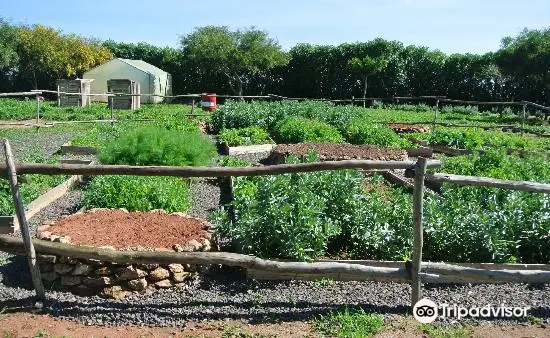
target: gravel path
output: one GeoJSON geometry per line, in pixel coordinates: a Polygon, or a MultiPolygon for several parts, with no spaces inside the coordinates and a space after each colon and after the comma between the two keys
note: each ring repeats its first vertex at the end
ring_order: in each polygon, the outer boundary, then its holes
{"type": "MultiPolygon", "coordinates": [[[[70,132],[65,132],[53,133],[49,131],[47,132],[37,132],[21,134],[8,137],[14,156],[18,159],[22,154],[30,152],[42,154],[45,157],[49,157],[60,149],[60,146],[73,138],[74,134],[70,132]]],[[[0,156],[4,158],[4,152],[3,147],[0,147],[0,156]]]]}

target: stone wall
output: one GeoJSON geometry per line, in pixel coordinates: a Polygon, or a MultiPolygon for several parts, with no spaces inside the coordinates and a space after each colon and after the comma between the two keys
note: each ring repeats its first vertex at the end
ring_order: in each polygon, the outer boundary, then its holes
{"type": "MultiPolygon", "coordinates": [[[[193,265],[171,264],[167,265],[151,264],[121,264],[89,259],[75,259],[61,256],[45,255],[37,255],[43,282],[47,288],[70,291],[83,296],[100,295],[107,298],[120,299],[132,294],[145,292],[149,289],[158,289],[180,287],[197,280],[200,274],[208,273],[210,266],[200,265],[193,265]]],[[[152,249],[140,247],[128,249],[129,250],[152,251],[192,252],[197,251],[211,251],[211,229],[204,232],[204,238],[197,240],[193,239],[185,243],[173,245],[172,250],[165,248],[152,249]]],[[[71,243],[71,239],[67,236],[52,235],[48,230],[52,223],[48,223],[38,227],[38,238],[44,240],[63,243],[71,243]]],[[[111,246],[99,246],[103,249],[118,250],[111,246]]]]}

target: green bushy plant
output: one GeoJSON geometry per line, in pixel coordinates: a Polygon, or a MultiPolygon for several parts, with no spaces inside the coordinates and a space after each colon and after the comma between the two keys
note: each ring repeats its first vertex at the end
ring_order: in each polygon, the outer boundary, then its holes
{"type": "Polygon", "coordinates": [[[346,125],[344,134],[348,142],[354,144],[366,144],[383,146],[412,147],[412,145],[409,141],[402,139],[391,129],[385,126],[373,123],[364,119],[353,119],[346,125]]]}
{"type": "Polygon", "coordinates": [[[175,130],[168,130],[164,128],[156,126],[147,126],[140,128],[126,131],[120,134],[117,140],[109,143],[101,147],[99,151],[99,158],[102,163],[111,164],[144,165],[194,166],[204,165],[208,164],[216,152],[215,145],[206,137],[197,133],[188,133],[175,130]]]}
{"type": "Polygon", "coordinates": [[[84,205],[88,208],[125,208],[131,211],[149,211],[155,209],[162,209],[169,212],[186,211],[190,208],[189,182],[178,178],[170,177],[132,176],[122,176],[114,175],[112,176],[96,176],[88,183],[84,191],[84,205]]]}
{"type": "Polygon", "coordinates": [[[259,127],[247,127],[245,128],[229,129],[225,129],[220,132],[219,137],[219,142],[225,143],[229,146],[239,146],[272,143],[267,132],[263,129],[259,127]]]}
{"type": "Polygon", "coordinates": [[[318,121],[300,117],[290,117],[277,124],[274,131],[276,140],[279,143],[292,143],[315,142],[326,142],[343,143],[344,139],[337,129],[325,123],[318,121]]]}
{"type": "Polygon", "coordinates": [[[476,106],[469,106],[471,105],[465,106],[456,106],[446,105],[442,107],[441,112],[444,113],[452,113],[466,115],[475,115],[479,113],[478,107],[476,106]]]}

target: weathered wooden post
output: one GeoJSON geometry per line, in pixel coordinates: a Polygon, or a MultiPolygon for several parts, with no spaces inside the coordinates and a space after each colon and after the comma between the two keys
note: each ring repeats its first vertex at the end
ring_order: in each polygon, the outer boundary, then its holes
{"type": "Polygon", "coordinates": [[[352,96],[351,101],[351,105],[354,106],[354,96],[352,96]]]}
{"type": "Polygon", "coordinates": [[[33,284],[36,292],[37,298],[42,301],[45,297],[45,290],[42,283],[40,271],[37,262],[36,255],[32,241],[31,241],[29,228],[25,213],[24,207],[20,196],[16,170],[10,144],[8,140],[4,138],[4,150],[9,182],[18,220],[24,243],[27,259],[29,266],[33,284]]]}
{"type": "Polygon", "coordinates": [[[192,97],[192,101],[191,114],[195,113],[194,112],[195,104],[195,97],[192,97]]]}
{"type": "Polygon", "coordinates": [[[436,99],[435,109],[434,114],[434,118],[433,125],[432,129],[435,129],[436,127],[437,120],[437,116],[439,108],[439,99],[440,98],[436,99]]]}
{"type": "Polygon", "coordinates": [[[521,133],[523,136],[525,126],[526,116],[526,105],[525,102],[522,106],[522,120],[521,129],[521,133]]]}
{"type": "Polygon", "coordinates": [[[36,104],[37,118],[36,122],[38,126],[39,125],[40,119],[40,96],[38,92],[36,95],[36,104]]]}
{"type": "Polygon", "coordinates": [[[424,187],[425,175],[427,164],[427,158],[419,157],[415,166],[414,186],[413,197],[413,218],[414,234],[412,258],[411,290],[412,288],[411,308],[415,305],[422,296],[421,287],[421,280],[420,276],[422,259],[423,237],[423,209],[424,187]]]}
{"type": "Polygon", "coordinates": [[[109,96],[108,101],[109,99],[110,116],[111,123],[111,127],[113,127],[113,96],[109,96]]]}

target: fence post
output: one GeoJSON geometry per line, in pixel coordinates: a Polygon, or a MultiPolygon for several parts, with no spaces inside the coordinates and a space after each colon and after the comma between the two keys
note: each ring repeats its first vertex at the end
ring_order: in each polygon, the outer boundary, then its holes
{"type": "Polygon", "coordinates": [[[109,96],[109,102],[110,114],[111,126],[112,128],[114,124],[113,123],[113,96],[109,96]]]}
{"type": "Polygon", "coordinates": [[[521,131],[522,136],[524,132],[525,123],[526,119],[526,104],[523,104],[522,107],[522,118],[521,131]]]}
{"type": "Polygon", "coordinates": [[[414,234],[412,258],[412,264],[411,287],[412,291],[411,306],[412,308],[422,296],[421,287],[421,281],[420,277],[422,257],[423,239],[423,209],[424,187],[425,175],[427,164],[427,158],[419,157],[415,166],[414,186],[413,197],[413,218],[414,234]]]}
{"type": "Polygon", "coordinates": [[[434,118],[433,125],[432,129],[435,129],[436,127],[437,119],[437,115],[439,108],[439,99],[436,99],[436,101],[434,113],[434,118]]]}
{"type": "Polygon", "coordinates": [[[19,188],[17,180],[17,176],[11,147],[8,140],[4,138],[4,147],[7,170],[13,199],[25,247],[26,255],[30,270],[32,280],[36,293],[37,297],[41,302],[45,297],[45,290],[42,283],[40,271],[37,263],[36,254],[30,236],[29,228],[19,191],[19,188]]]}
{"type": "Polygon", "coordinates": [[[351,105],[354,106],[354,96],[352,96],[351,101],[351,105]]]}
{"type": "Polygon", "coordinates": [[[38,126],[40,119],[40,101],[39,94],[36,94],[36,106],[37,114],[37,118],[36,122],[38,126]]]}

